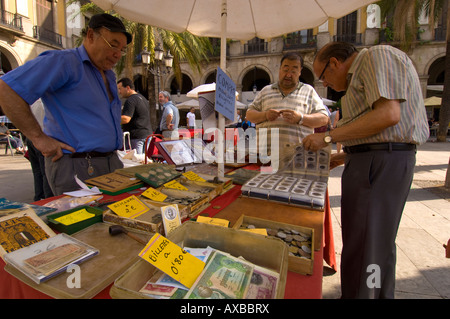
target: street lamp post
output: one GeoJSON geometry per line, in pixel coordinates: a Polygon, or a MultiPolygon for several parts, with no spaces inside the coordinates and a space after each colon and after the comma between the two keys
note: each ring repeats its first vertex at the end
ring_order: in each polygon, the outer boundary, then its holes
{"type": "Polygon", "coordinates": [[[163,74],[170,73],[172,67],[173,61],[173,57],[168,50],[167,53],[164,57],[164,51],[162,48],[160,43],[158,43],[154,50],[154,56],[156,63],[156,68],[150,68],[151,60],[151,53],[147,51],[147,47],[145,47],[141,54],[142,58],[142,63],[146,66],[146,70],[152,74],[157,77],[157,91],[156,98],[160,117],[162,113],[161,110],[161,106],[158,101],[158,98],[160,90],[161,70],[160,65],[163,59],[165,64],[166,69],[162,72],[163,74]]]}

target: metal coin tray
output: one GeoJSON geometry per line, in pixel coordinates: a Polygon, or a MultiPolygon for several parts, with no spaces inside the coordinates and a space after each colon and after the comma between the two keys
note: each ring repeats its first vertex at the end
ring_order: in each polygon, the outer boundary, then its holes
{"type": "Polygon", "coordinates": [[[242,186],[242,194],[251,197],[264,199],[302,206],[314,209],[323,209],[326,195],[329,170],[329,164],[330,152],[326,149],[322,149],[316,152],[304,150],[300,144],[295,149],[293,157],[290,163],[281,171],[276,174],[265,174],[261,173],[248,181],[242,186]]]}
{"type": "Polygon", "coordinates": [[[293,175],[277,175],[259,174],[242,186],[242,194],[250,197],[254,197],[264,199],[273,200],[286,203],[320,209],[323,208],[324,204],[325,195],[327,188],[327,183],[302,177],[296,177],[293,175]]]}
{"type": "Polygon", "coordinates": [[[296,147],[294,156],[291,164],[288,168],[294,172],[301,173],[309,173],[307,174],[315,173],[321,176],[329,176],[329,154],[326,150],[322,149],[316,152],[312,151],[308,151],[304,150],[302,146],[300,145],[296,147]]]}

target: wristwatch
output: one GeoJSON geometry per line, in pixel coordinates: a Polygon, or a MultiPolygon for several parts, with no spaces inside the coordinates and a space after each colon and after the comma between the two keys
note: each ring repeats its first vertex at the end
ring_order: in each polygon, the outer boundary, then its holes
{"type": "Polygon", "coordinates": [[[302,125],[304,117],[305,116],[301,113],[300,112],[301,118],[298,123],[300,125],[302,125]]]}
{"type": "Polygon", "coordinates": [[[332,138],[330,134],[330,131],[326,131],[325,134],[324,139],[323,139],[325,143],[330,144],[332,142],[332,138]]]}

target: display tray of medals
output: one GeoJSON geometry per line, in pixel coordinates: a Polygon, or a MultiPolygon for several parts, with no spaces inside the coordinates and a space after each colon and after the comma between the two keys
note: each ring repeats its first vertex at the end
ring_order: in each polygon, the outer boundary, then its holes
{"type": "Polygon", "coordinates": [[[269,174],[262,172],[249,180],[242,186],[242,194],[249,197],[264,199],[300,206],[316,210],[324,210],[329,172],[331,147],[324,148],[316,152],[305,150],[301,145],[297,145],[293,149],[289,156],[288,164],[279,169],[277,173],[269,174]]]}

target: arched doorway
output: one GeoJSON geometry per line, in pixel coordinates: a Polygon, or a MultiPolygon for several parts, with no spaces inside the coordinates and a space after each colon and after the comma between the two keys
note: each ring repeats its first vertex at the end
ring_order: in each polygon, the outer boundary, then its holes
{"type": "Polygon", "coordinates": [[[188,75],[184,74],[182,74],[182,82],[181,89],[175,77],[172,80],[170,86],[170,94],[174,95],[179,94],[185,94],[191,90],[193,89],[193,84],[191,79],[188,75]]]}
{"type": "Polygon", "coordinates": [[[249,70],[245,75],[242,80],[242,91],[244,92],[249,91],[253,91],[256,87],[256,91],[260,91],[263,87],[269,84],[270,84],[270,77],[268,73],[264,70],[259,68],[255,67],[249,70]]]}
{"type": "MultiPolygon", "coordinates": [[[[434,96],[442,98],[443,93],[443,89],[445,74],[445,56],[437,59],[431,64],[428,71],[427,92],[426,97],[432,97],[434,96]]],[[[432,106],[427,106],[427,116],[435,121],[439,121],[440,105],[436,105],[432,106]]]]}
{"type": "Polygon", "coordinates": [[[310,69],[303,67],[301,71],[301,74],[299,78],[299,81],[303,83],[308,84],[314,87],[314,76],[310,69]]]}

